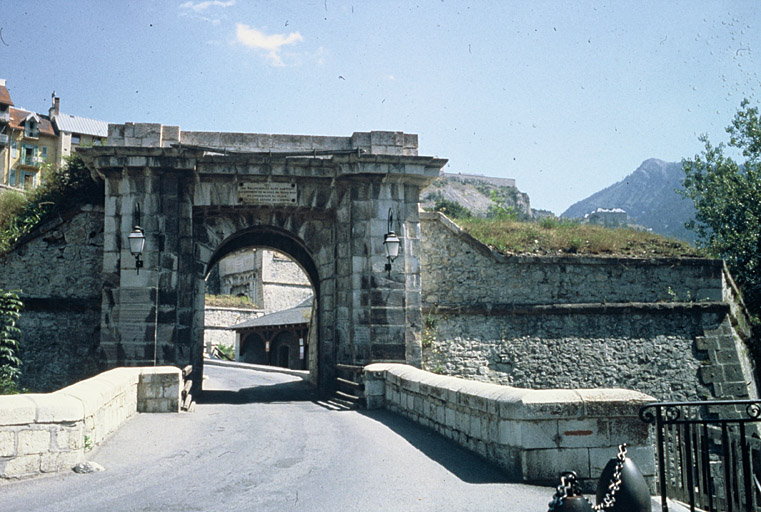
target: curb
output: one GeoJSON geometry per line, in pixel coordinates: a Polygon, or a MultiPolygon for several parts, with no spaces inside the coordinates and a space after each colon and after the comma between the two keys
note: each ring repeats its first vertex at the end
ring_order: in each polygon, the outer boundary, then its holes
{"type": "Polygon", "coordinates": [[[204,366],[212,366],[243,369],[271,373],[277,373],[286,374],[299,377],[303,380],[308,381],[310,376],[309,371],[303,370],[294,370],[275,366],[261,365],[232,361],[225,361],[217,359],[208,358],[204,358],[204,366]]]}

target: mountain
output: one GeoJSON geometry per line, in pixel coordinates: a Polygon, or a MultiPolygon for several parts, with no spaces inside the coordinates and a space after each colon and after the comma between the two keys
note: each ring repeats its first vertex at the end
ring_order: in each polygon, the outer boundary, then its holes
{"type": "Polygon", "coordinates": [[[693,242],[695,237],[694,232],[685,228],[683,224],[695,216],[692,201],[679,195],[675,190],[683,189],[682,182],[684,175],[681,164],[677,162],[666,162],[656,159],[647,159],[636,170],[621,181],[612,185],[569,207],[561,216],[568,218],[582,218],[598,209],[623,209],[628,214],[629,222],[652,229],[656,233],[693,242]]]}
{"type": "Polygon", "coordinates": [[[474,216],[481,217],[486,216],[489,207],[493,205],[492,194],[499,199],[500,206],[514,209],[520,218],[530,218],[532,214],[529,196],[516,188],[515,179],[490,177],[474,174],[452,173],[442,173],[432,184],[422,190],[420,195],[423,208],[428,210],[433,209],[437,200],[444,200],[458,203],[469,210],[474,216]]]}

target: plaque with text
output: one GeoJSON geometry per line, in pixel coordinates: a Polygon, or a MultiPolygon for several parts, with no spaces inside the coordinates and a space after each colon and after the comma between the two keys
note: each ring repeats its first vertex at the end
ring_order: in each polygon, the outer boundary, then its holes
{"type": "Polygon", "coordinates": [[[238,202],[243,204],[256,205],[296,205],[297,199],[297,187],[295,183],[270,182],[240,182],[238,189],[238,202]]]}

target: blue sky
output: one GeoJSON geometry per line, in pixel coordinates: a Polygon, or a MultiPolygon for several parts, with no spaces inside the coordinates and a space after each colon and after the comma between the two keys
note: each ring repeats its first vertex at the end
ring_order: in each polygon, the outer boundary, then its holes
{"type": "Polygon", "coordinates": [[[61,99],[61,111],[111,122],[158,122],[191,130],[350,136],[354,131],[391,130],[420,134],[420,154],[449,158],[448,171],[515,178],[519,189],[529,194],[532,206],[562,213],[569,205],[623,178],[649,157],[675,162],[700,152],[699,134],[707,132],[713,141],[725,140],[725,129],[744,96],[757,104],[760,96],[761,3],[756,0],[624,1],[357,1],[319,0],[285,1],[40,1],[0,0],[0,78],[6,78],[16,106],[46,113],[53,89],[61,99]]]}

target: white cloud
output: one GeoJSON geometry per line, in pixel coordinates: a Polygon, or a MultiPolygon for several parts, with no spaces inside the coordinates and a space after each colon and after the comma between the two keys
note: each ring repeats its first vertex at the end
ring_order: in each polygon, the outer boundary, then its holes
{"type": "Polygon", "coordinates": [[[269,35],[243,24],[238,23],[236,26],[236,40],[245,46],[266,52],[267,58],[272,65],[278,67],[284,66],[281,56],[281,51],[284,46],[291,45],[304,40],[299,32],[293,32],[287,35],[283,34],[273,34],[269,35]]]}
{"type": "Polygon", "coordinates": [[[207,9],[212,6],[217,7],[230,7],[235,5],[235,0],[224,1],[216,0],[211,0],[207,1],[197,2],[188,1],[180,5],[180,8],[190,9],[196,12],[200,12],[207,9]]]}

